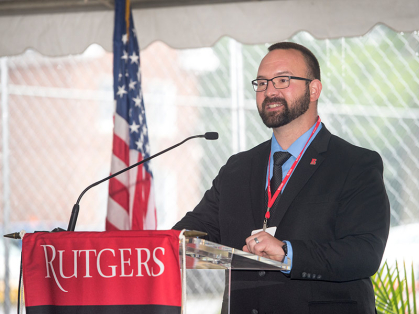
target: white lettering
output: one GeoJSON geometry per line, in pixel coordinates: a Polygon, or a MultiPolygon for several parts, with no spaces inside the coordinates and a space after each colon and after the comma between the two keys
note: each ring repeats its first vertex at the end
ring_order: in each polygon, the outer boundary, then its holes
{"type": "MultiPolygon", "coordinates": [[[[160,272],[156,274],[152,273],[152,276],[160,276],[164,271],[164,265],[156,256],[156,252],[157,250],[161,250],[163,255],[165,254],[165,249],[162,247],[158,247],[153,250],[153,259],[156,264],[160,267],[160,272]]],[[[153,272],[153,269],[152,270],[153,272]]]]}
{"type": "Polygon", "coordinates": [[[101,255],[104,251],[108,251],[112,252],[112,253],[115,258],[115,251],[112,249],[107,248],[109,249],[104,249],[99,252],[97,259],[97,267],[99,274],[103,277],[108,278],[115,277],[116,275],[116,265],[109,265],[109,266],[111,269],[111,275],[108,276],[103,274],[103,273],[100,266],[100,261],[101,255]]]}
{"type": "Polygon", "coordinates": [[[130,256],[131,254],[131,249],[129,248],[118,249],[121,253],[121,277],[132,277],[133,275],[133,269],[129,275],[125,274],[125,264],[131,265],[130,264],[130,258],[127,259],[129,260],[124,260],[124,251],[129,251],[130,256]]]}
{"type": "Polygon", "coordinates": [[[145,265],[144,266],[147,272],[148,276],[151,276],[150,271],[147,264],[150,258],[150,250],[149,250],[146,248],[136,248],[137,252],[138,262],[138,274],[135,276],[143,276],[141,269],[141,265],[145,265]],[[142,257],[141,251],[145,251],[147,255],[145,262],[142,262],[142,260],[141,255],[142,257]]]}
{"type": "Polygon", "coordinates": [[[97,253],[96,255],[96,250],[80,250],[79,253],[79,257],[81,253],[84,252],[86,253],[86,275],[82,277],[87,278],[91,278],[92,276],[90,274],[89,255],[90,256],[89,252],[94,252],[96,257],[97,253]]]}
{"type": "Polygon", "coordinates": [[[47,275],[45,278],[50,278],[49,272],[49,268],[50,266],[55,281],[60,289],[64,292],[69,292],[65,290],[64,290],[58,280],[53,267],[52,262],[54,261],[56,254],[55,247],[51,245],[40,245],[45,248],[44,249],[46,265],[47,275]],[[48,261],[48,256],[46,247],[50,247],[52,252],[52,256],[51,260],[48,261]]]}
{"type": "Polygon", "coordinates": [[[165,247],[155,247],[154,249],[142,248],[118,248],[120,256],[116,256],[116,249],[106,248],[99,251],[94,249],[74,250],[66,254],[66,250],[58,250],[52,245],[40,245],[44,249],[46,272],[45,278],[53,277],[57,285],[61,291],[66,292],[58,279],[57,274],[60,276],[60,280],[73,278],[91,278],[97,275],[94,269],[89,268],[94,266],[95,261],[98,274],[104,278],[109,278],[116,277],[119,265],[117,261],[120,257],[121,269],[119,277],[133,277],[135,268],[137,270],[136,277],[148,276],[153,277],[161,276],[165,270],[165,266],[162,260],[165,254],[165,247]],[[137,261],[134,254],[133,264],[131,266],[132,252],[135,249],[137,252],[137,261]],[[104,257],[103,254],[108,251],[113,255],[104,257]],[[71,271],[70,259],[73,259],[73,270],[71,271]],[[56,272],[54,267],[59,265],[59,272],[56,272]],[[84,271],[82,266],[86,267],[84,276],[82,276],[84,271]],[[82,264],[78,265],[79,259],[82,264]],[[55,260],[58,255],[58,261],[55,260]],[[106,269],[104,273],[102,268],[106,269]]]}
{"type": "Polygon", "coordinates": [[[77,250],[73,250],[73,254],[74,258],[73,257],[74,262],[73,269],[73,275],[69,276],[65,276],[63,272],[63,252],[65,252],[64,250],[60,250],[58,251],[59,255],[59,266],[60,274],[62,278],[69,278],[76,277],[77,279],[77,250]]]}

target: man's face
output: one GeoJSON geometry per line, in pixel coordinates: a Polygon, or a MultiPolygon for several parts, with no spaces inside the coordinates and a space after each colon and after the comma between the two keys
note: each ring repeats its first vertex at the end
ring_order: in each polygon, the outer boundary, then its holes
{"type": "MultiPolygon", "coordinates": [[[[270,81],[268,84],[267,90],[263,92],[256,92],[256,100],[259,113],[265,125],[271,128],[276,128],[287,124],[301,116],[309,109],[310,97],[309,89],[306,84],[306,81],[295,80],[291,80],[289,88],[283,89],[275,89],[270,81]]],[[[292,49],[290,50],[274,50],[268,53],[262,61],[259,68],[257,78],[270,79],[276,76],[283,75],[299,76],[299,77],[307,78],[307,68],[302,54],[298,51],[292,49]]]]}

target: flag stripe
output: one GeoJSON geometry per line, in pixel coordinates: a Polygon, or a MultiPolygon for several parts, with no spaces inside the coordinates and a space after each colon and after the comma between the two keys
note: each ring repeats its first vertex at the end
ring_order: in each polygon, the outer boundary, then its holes
{"type": "MultiPolygon", "coordinates": [[[[120,170],[115,170],[111,167],[112,172],[115,173],[122,169],[127,167],[128,165],[129,167],[129,161],[128,157],[129,153],[129,147],[121,138],[114,134],[113,139],[113,155],[117,157],[125,166],[119,169],[120,170]]],[[[115,165],[119,165],[121,164],[117,164],[115,165]]]]}
{"type": "Polygon", "coordinates": [[[124,186],[116,177],[109,180],[109,195],[111,199],[117,203],[128,212],[129,206],[129,187],[124,186]]]}
{"type": "MultiPolygon", "coordinates": [[[[137,176],[138,171],[144,166],[142,165],[129,170],[129,202],[130,230],[143,230],[143,228],[133,228],[133,216],[135,212],[144,210],[143,208],[134,206],[134,199],[138,195],[143,193],[142,188],[138,183],[137,176]]],[[[134,150],[130,150],[130,154],[129,158],[130,160],[130,164],[134,164],[141,160],[142,160],[141,156],[138,152],[134,150]]]]}
{"type": "Polygon", "coordinates": [[[105,223],[105,227],[107,231],[119,231],[120,229],[116,227],[111,223],[110,223],[108,219],[106,219],[105,223]]]}
{"type": "Polygon", "coordinates": [[[150,194],[151,182],[148,173],[142,169],[138,169],[137,179],[137,183],[141,186],[142,193],[138,193],[134,199],[134,208],[141,208],[144,210],[134,212],[132,219],[133,228],[137,229],[145,229],[144,224],[145,218],[147,214],[148,202],[150,194]],[[144,178],[143,173],[145,176],[144,178]]]}
{"type": "Polygon", "coordinates": [[[123,140],[128,146],[130,142],[129,131],[129,125],[127,121],[122,117],[119,114],[115,113],[114,132],[114,134],[120,138],[122,140],[123,140]]]}
{"type": "Polygon", "coordinates": [[[150,186],[146,213],[144,219],[144,230],[148,230],[146,229],[152,230],[157,229],[157,215],[156,211],[152,210],[156,207],[155,204],[155,200],[154,189],[152,185],[153,183],[154,182],[150,181],[150,186]]]}
{"type": "Polygon", "coordinates": [[[129,229],[129,217],[128,212],[111,198],[109,198],[108,205],[108,216],[107,218],[110,223],[119,230],[125,230],[129,229]]]}
{"type": "MultiPolygon", "coordinates": [[[[116,173],[121,170],[127,167],[126,163],[116,156],[114,155],[112,155],[111,160],[111,168],[113,172],[113,173],[110,174],[116,173]]],[[[126,172],[122,173],[116,177],[119,182],[125,186],[128,187],[129,183],[129,172],[126,172]]]]}

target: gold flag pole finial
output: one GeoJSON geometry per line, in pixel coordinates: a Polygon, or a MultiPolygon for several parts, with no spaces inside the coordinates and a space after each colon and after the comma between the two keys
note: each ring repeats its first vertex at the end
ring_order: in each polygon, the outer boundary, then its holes
{"type": "Polygon", "coordinates": [[[15,233],[5,234],[4,237],[8,238],[17,239],[21,239],[20,232],[13,232],[15,233]]]}

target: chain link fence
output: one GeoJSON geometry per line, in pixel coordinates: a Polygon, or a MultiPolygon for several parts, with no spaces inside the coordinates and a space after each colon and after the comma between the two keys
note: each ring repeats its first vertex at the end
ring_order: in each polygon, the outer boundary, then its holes
{"type": "MultiPolygon", "coordinates": [[[[3,58],[1,64],[2,77],[1,81],[2,111],[1,170],[0,189],[2,234],[18,231],[50,230],[58,226],[66,229],[72,206],[85,187],[109,174],[113,131],[112,54],[93,44],[83,55],[49,58],[30,50],[19,56],[3,58]]],[[[159,229],[168,229],[198,202],[220,168],[231,154],[250,148],[271,137],[271,131],[262,124],[256,109],[254,92],[249,82],[256,77],[257,68],[269,45],[242,45],[229,38],[222,38],[214,47],[186,50],[175,50],[160,42],[154,43],[141,52],[143,90],[149,130],[151,153],[156,153],[192,135],[216,130],[221,138],[214,142],[196,139],[153,160],[151,165],[154,175],[159,229]]],[[[289,39],[309,47],[318,58],[322,69],[323,91],[319,101],[319,110],[322,120],[331,132],[357,145],[378,151],[383,158],[385,169],[384,177],[391,205],[391,227],[419,223],[419,76],[419,32],[398,33],[382,25],[377,25],[368,34],[359,37],[319,40],[302,31],[289,39]]],[[[104,230],[107,198],[107,185],[103,184],[89,191],[83,198],[76,231],[104,230]]],[[[13,260],[19,251],[17,241],[3,240],[0,260],[4,260],[5,247],[13,260]]],[[[17,274],[18,263],[13,262],[10,266],[11,297],[16,298],[17,274]]],[[[0,291],[5,289],[5,273],[2,265],[0,291]]],[[[4,291],[0,296],[4,300],[4,291]]]]}

